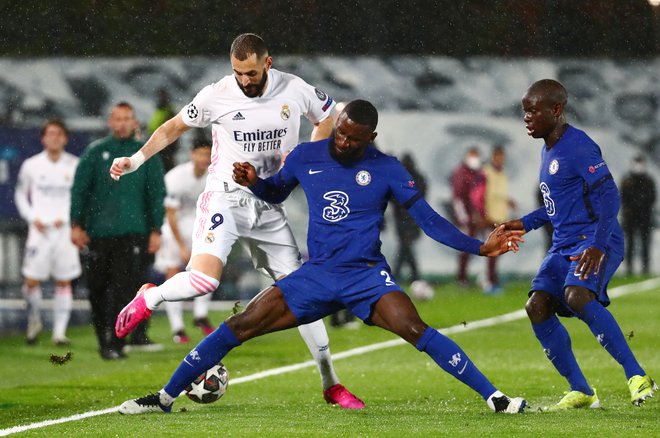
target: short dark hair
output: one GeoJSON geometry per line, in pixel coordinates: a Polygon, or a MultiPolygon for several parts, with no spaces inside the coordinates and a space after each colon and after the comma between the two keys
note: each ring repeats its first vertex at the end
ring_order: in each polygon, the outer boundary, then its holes
{"type": "Polygon", "coordinates": [[[198,149],[201,148],[211,148],[212,144],[208,139],[204,138],[199,138],[194,140],[192,146],[192,150],[198,149]]]}
{"type": "Polygon", "coordinates": [[[62,119],[56,118],[51,118],[46,121],[42,126],[40,133],[40,137],[44,136],[49,126],[56,126],[63,130],[68,139],[70,135],[68,128],[62,119]]]}
{"type": "Polygon", "coordinates": [[[378,121],[378,113],[373,104],[365,100],[357,99],[348,103],[342,111],[345,112],[349,119],[358,124],[367,126],[374,131],[376,129],[378,121]]]}
{"type": "Polygon", "coordinates": [[[134,109],[132,105],[126,101],[120,101],[114,105],[113,108],[126,108],[134,112],[134,109]]]}
{"type": "Polygon", "coordinates": [[[253,33],[245,33],[236,37],[232,43],[230,53],[230,55],[241,61],[245,60],[252,54],[256,54],[258,59],[268,54],[268,49],[263,39],[259,36],[253,33]]]}

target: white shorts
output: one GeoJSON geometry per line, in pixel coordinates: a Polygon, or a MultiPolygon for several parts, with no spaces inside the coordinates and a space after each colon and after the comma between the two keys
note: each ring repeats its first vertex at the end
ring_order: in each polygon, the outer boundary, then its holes
{"type": "Polygon", "coordinates": [[[75,279],[81,275],[81,267],[78,249],[71,241],[71,228],[66,224],[59,228],[51,226],[45,228],[43,232],[38,231],[32,224],[29,228],[28,236],[25,248],[22,271],[22,276],[40,281],[45,281],[51,278],[57,281],[66,281],[75,279]]]}
{"type": "Polygon", "coordinates": [[[232,247],[237,240],[241,242],[252,257],[255,268],[259,269],[274,279],[287,275],[300,267],[302,263],[302,258],[286,218],[286,213],[282,205],[270,204],[259,199],[251,193],[238,189],[226,192],[207,191],[200,195],[197,204],[195,224],[192,237],[192,256],[199,254],[210,254],[220,258],[225,265],[232,247]]]}
{"type": "MultiPolygon", "coordinates": [[[[185,264],[181,257],[181,250],[173,234],[170,226],[166,224],[162,228],[161,245],[155,256],[154,265],[154,269],[159,272],[165,274],[169,269],[176,268],[183,269],[185,264]]],[[[191,244],[191,235],[188,229],[186,232],[182,232],[182,237],[187,246],[190,248],[191,244]]]]}

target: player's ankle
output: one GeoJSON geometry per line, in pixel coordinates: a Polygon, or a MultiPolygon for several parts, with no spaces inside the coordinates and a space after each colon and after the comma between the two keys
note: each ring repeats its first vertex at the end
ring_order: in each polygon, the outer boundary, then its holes
{"type": "Polygon", "coordinates": [[[176,398],[171,396],[163,389],[162,388],[159,392],[159,400],[162,405],[167,407],[173,404],[176,398]]]}

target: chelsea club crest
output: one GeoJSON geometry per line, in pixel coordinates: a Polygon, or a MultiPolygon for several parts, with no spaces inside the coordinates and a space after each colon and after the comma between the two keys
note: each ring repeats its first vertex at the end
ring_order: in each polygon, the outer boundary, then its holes
{"type": "Polygon", "coordinates": [[[356,181],[359,185],[364,186],[368,185],[371,181],[371,176],[369,172],[365,170],[361,170],[363,171],[359,171],[356,175],[356,181]]]}
{"type": "Polygon", "coordinates": [[[557,159],[554,159],[549,165],[548,170],[551,175],[552,175],[556,174],[559,169],[559,164],[557,159]]]}

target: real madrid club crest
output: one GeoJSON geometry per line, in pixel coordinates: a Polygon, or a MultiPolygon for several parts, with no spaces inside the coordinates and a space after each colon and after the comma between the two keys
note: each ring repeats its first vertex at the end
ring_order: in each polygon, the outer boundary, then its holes
{"type": "Polygon", "coordinates": [[[359,171],[356,175],[356,181],[359,185],[363,186],[367,186],[371,181],[371,176],[369,172],[365,170],[361,170],[363,171],[359,171]]]}
{"type": "Polygon", "coordinates": [[[559,169],[559,164],[557,159],[555,159],[550,162],[548,170],[551,175],[552,175],[556,174],[559,169]]]}
{"type": "Polygon", "coordinates": [[[285,104],[282,107],[280,115],[283,120],[288,120],[290,117],[290,111],[289,106],[285,104]]]}
{"type": "Polygon", "coordinates": [[[209,232],[205,238],[205,242],[211,244],[209,243],[213,243],[215,239],[214,234],[215,233],[209,232]]]}

